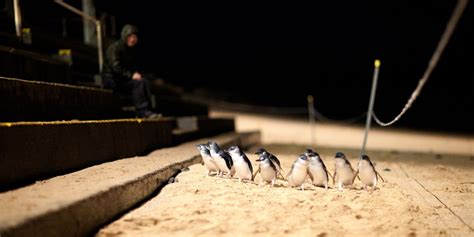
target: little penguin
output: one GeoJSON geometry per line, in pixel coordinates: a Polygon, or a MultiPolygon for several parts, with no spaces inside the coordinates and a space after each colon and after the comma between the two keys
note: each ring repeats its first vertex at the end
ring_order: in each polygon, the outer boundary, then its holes
{"type": "Polygon", "coordinates": [[[248,180],[253,181],[253,169],[252,165],[250,161],[244,152],[237,146],[231,146],[227,151],[230,155],[232,159],[236,174],[239,180],[239,182],[242,182],[242,180],[248,180]]]}
{"type": "Polygon", "coordinates": [[[290,187],[301,187],[301,190],[304,191],[304,184],[306,180],[306,178],[308,174],[308,159],[306,155],[302,154],[296,159],[291,168],[287,176],[287,179],[290,187]]]}
{"type": "Polygon", "coordinates": [[[355,177],[353,168],[352,167],[350,163],[342,152],[337,152],[335,155],[335,168],[333,178],[333,184],[336,185],[336,183],[338,188],[341,192],[342,191],[344,186],[352,186],[354,177],[355,177]]]}
{"type": "Polygon", "coordinates": [[[276,181],[277,176],[278,172],[276,167],[274,163],[269,159],[269,154],[267,153],[262,153],[256,161],[259,162],[259,167],[253,176],[253,178],[255,177],[257,173],[260,173],[261,177],[261,185],[263,185],[265,181],[266,182],[271,182],[272,187],[273,187],[276,181]]]}
{"type": "Polygon", "coordinates": [[[273,154],[269,152],[263,148],[258,148],[255,153],[256,154],[259,156],[260,156],[263,154],[268,154],[267,158],[273,163],[276,168],[278,173],[277,176],[279,175],[283,180],[285,179],[283,175],[283,171],[284,172],[281,166],[281,164],[278,158],[273,154]]]}
{"type": "Polygon", "coordinates": [[[319,154],[315,152],[312,151],[307,153],[306,154],[309,159],[308,175],[309,175],[313,185],[316,186],[325,187],[326,190],[328,187],[329,177],[330,175],[326,167],[319,154]]]}
{"type": "Polygon", "coordinates": [[[207,174],[208,176],[213,172],[219,173],[219,169],[216,164],[212,157],[211,158],[209,147],[205,144],[200,144],[196,146],[199,151],[205,166],[207,170],[207,174]]]}
{"type": "Polygon", "coordinates": [[[211,157],[213,158],[216,164],[219,169],[219,176],[222,176],[225,172],[227,175],[227,177],[232,177],[234,171],[233,166],[233,162],[231,156],[225,151],[220,149],[219,145],[217,143],[210,141],[208,143],[210,150],[211,157]]]}
{"type": "Polygon", "coordinates": [[[364,186],[364,189],[368,191],[367,186],[371,186],[372,190],[375,190],[378,181],[378,177],[380,177],[383,182],[385,182],[381,175],[377,172],[369,157],[366,155],[362,155],[360,161],[359,159],[357,170],[353,178],[353,182],[357,175],[359,175],[360,179],[364,186]]]}

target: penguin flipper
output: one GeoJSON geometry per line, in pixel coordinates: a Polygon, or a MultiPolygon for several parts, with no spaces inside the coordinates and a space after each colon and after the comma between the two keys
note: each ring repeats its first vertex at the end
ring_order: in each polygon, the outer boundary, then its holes
{"type": "Polygon", "coordinates": [[[359,169],[357,169],[354,174],[352,179],[352,183],[354,183],[356,177],[358,177],[359,178],[360,181],[360,179],[358,175],[359,171],[359,169]]]}
{"type": "Polygon", "coordinates": [[[286,180],[284,176],[281,172],[278,172],[277,175],[277,179],[286,180]]]}
{"type": "Polygon", "coordinates": [[[331,178],[332,179],[334,180],[334,176],[329,172],[326,170],[326,172],[331,178]]]}
{"type": "Polygon", "coordinates": [[[288,178],[292,173],[294,167],[294,163],[290,170],[287,174],[285,178],[285,180],[288,180],[288,178]]]}
{"type": "Polygon", "coordinates": [[[314,180],[314,178],[311,172],[310,173],[308,169],[307,176],[308,177],[309,177],[311,181],[312,184],[314,180]]]}
{"type": "Polygon", "coordinates": [[[385,182],[385,181],[382,176],[381,176],[379,172],[375,171],[377,176],[380,177],[383,182],[385,182]]]}
{"type": "Polygon", "coordinates": [[[280,177],[282,180],[286,180],[283,174],[285,172],[283,168],[280,166],[280,170],[279,168],[278,173],[280,177]]]}
{"type": "Polygon", "coordinates": [[[321,161],[323,168],[327,175],[331,176],[332,180],[333,178],[333,176],[328,172],[327,168],[324,163],[323,161],[322,163],[322,159],[321,161]]]}
{"type": "Polygon", "coordinates": [[[253,181],[258,173],[259,173],[261,169],[260,170],[260,165],[257,170],[256,169],[255,173],[253,173],[252,177],[252,181],[253,181]]]}

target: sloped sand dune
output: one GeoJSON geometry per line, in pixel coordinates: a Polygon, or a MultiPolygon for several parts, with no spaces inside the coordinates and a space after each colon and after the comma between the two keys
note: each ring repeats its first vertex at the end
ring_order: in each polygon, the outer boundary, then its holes
{"type": "MultiPolygon", "coordinates": [[[[345,235],[360,236],[474,236],[474,160],[471,156],[369,151],[369,155],[386,181],[379,185],[380,189],[370,193],[363,190],[360,181],[356,181],[354,189],[341,192],[334,189],[313,188],[308,182],[304,191],[289,188],[286,181],[279,180],[277,187],[261,186],[254,183],[240,183],[236,180],[205,176],[205,168],[201,165],[192,165],[189,171],[183,172],[177,176],[178,182],[166,185],[158,195],[99,231],[97,236],[275,236],[341,236],[345,235]]],[[[295,158],[307,147],[296,145],[274,145],[265,145],[265,147],[280,158],[283,167],[287,172],[295,158]]],[[[333,156],[337,149],[318,149],[331,173],[334,167],[333,156]]],[[[355,168],[358,151],[343,149],[355,168]]],[[[254,147],[248,155],[256,168],[256,156],[252,154],[254,147]]]]}

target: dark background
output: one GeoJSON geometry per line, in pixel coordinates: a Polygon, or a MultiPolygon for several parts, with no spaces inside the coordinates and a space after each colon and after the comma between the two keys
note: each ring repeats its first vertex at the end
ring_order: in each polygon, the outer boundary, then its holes
{"type": "MultiPolygon", "coordinates": [[[[373,61],[377,58],[382,60],[375,110],[381,120],[388,121],[400,112],[425,70],[457,1],[347,1],[315,2],[311,4],[296,3],[254,2],[247,3],[222,1],[218,2],[170,2],[138,0],[130,1],[96,0],[97,13],[107,12],[116,16],[119,30],[126,23],[136,24],[140,29],[139,42],[145,67],[168,81],[184,87],[188,92],[203,91],[213,91],[206,96],[233,102],[276,107],[306,107],[306,95],[314,95],[318,111],[329,117],[342,119],[358,115],[367,110],[373,70],[373,61]]],[[[472,99],[474,74],[472,53],[473,31],[473,6],[470,2],[436,68],[421,94],[410,110],[395,126],[472,134],[472,99]]]]}

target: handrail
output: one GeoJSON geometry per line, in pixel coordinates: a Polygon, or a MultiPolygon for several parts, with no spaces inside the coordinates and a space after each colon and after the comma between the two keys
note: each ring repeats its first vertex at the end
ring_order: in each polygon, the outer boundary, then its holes
{"type": "Polygon", "coordinates": [[[86,14],[78,9],[66,3],[62,0],[54,0],[54,2],[75,13],[81,16],[87,20],[94,22],[96,26],[97,42],[98,53],[99,65],[99,72],[101,73],[103,68],[103,64],[104,60],[103,55],[103,50],[102,35],[101,24],[99,20],[91,16],[86,14]]]}

